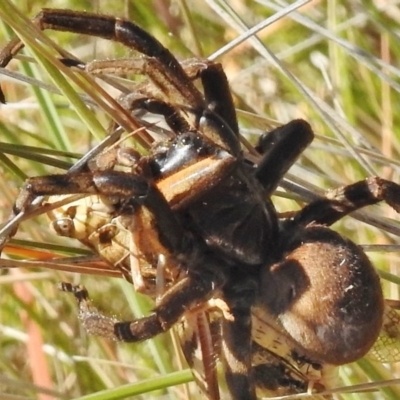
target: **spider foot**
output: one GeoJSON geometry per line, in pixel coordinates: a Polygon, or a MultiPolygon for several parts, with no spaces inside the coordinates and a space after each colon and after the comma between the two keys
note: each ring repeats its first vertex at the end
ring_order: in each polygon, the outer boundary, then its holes
{"type": "Polygon", "coordinates": [[[121,339],[115,332],[115,327],[118,321],[114,318],[108,317],[100,313],[98,309],[93,306],[90,301],[88,292],[85,287],[78,285],[73,285],[69,283],[62,282],[57,287],[62,291],[72,293],[75,297],[78,303],[79,311],[79,318],[86,331],[90,334],[107,338],[116,341],[121,339]]]}

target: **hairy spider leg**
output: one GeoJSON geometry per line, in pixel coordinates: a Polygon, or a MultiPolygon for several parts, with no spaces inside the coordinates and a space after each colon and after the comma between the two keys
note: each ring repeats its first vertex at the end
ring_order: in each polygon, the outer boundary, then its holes
{"type": "MultiPolygon", "coordinates": [[[[89,35],[115,41],[135,50],[144,55],[141,59],[123,60],[115,60],[113,70],[124,69],[135,70],[149,77],[163,97],[162,100],[169,101],[171,97],[177,106],[185,106],[191,115],[195,116],[194,128],[207,123],[203,120],[210,118],[210,113],[217,119],[219,124],[225,119],[225,124],[229,129],[218,130],[217,137],[212,129],[211,133],[215,135],[209,139],[215,139],[234,155],[239,155],[238,129],[235,111],[232,98],[226,76],[221,67],[217,64],[205,62],[196,68],[203,82],[206,99],[195,86],[180,64],[168,49],[163,46],[160,42],[133,22],[110,16],[80,12],[75,12],[71,10],[43,9],[32,21],[41,30],[49,29],[89,35]],[[209,109],[208,104],[215,108],[216,112],[209,109]],[[216,85],[219,90],[214,90],[216,85]]],[[[0,66],[5,67],[9,62],[23,47],[23,43],[17,38],[10,42],[0,53],[0,66]]],[[[105,61],[101,69],[106,70],[110,62],[105,61]]]]}

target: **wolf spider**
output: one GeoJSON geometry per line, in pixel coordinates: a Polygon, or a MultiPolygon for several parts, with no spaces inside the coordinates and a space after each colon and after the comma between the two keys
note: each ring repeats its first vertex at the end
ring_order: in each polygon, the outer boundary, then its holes
{"type": "MultiPolygon", "coordinates": [[[[160,264],[167,281],[165,289],[151,315],[132,321],[115,321],[89,309],[86,290],[63,283],[62,288],[75,294],[80,306],[80,317],[89,332],[122,341],[139,342],[166,331],[183,320],[189,320],[205,314],[213,319],[210,323],[218,332],[220,346],[211,345],[222,361],[227,388],[232,399],[255,399],[264,392],[262,388],[287,385],[295,392],[295,382],[285,378],[289,375],[265,362],[255,363],[255,348],[260,345],[252,328],[252,318],[273,318],[279,328],[290,340],[300,361],[304,356],[311,365],[344,364],[362,357],[377,339],[382,324],[383,297],[378,276],[368,258],[358,246],[328,228],[335,222],[361,207],[385,201],[396,210],[400,210],[400,185],[375,176],[333,191],[285,218],[279,218],[270,199],[281,178],[313,138],[313,132],[306,121],[295,120],[262,137],[257,148],[262,158],[258,166],[246,160],[241,149],[239,129],[230,89],[221,65],[204,60],[190,60],[181,64],[162,44],[134,23],[113,17],[66,10],[44,9],[33,21],[39,28],[66,31],[100,37],[121,43],[142,54],[141,58],[90,63],[86,65],[70,60],[63,61],[95,74],[118,70],[143,74],[148,80],[124,102],[129,110],[141,109],[162,115],[175,136],[135,161],[131,171],[120,171],[113,166],[104,169],[93,163],[86,171],[30,178],[23,187],[14,207],[14,214],[29,209],[35,197],[72,194],[98,195],[111,202],[114,215],[120,218],[134,246],[139,265],[138,274],[146,283],[159,277],[154,271],[160,264]],[[192,81],[201,79],[202,91],[192,81]],[[147,276],[144,271],[147,267],[154,274],[147,276]]],[[[207,371],[202,387],[209,399],[216,400],[220,397],[214,369],[207,371]]],[[[23,45],[15,39],[0,54],[0,65],[4,67],[23,45]]],[[[184,344],[184,352],[190,364],[193,354],[184,344]]],[[[133,276],[133,282],[140,291],[142,283],[133,276]]],[[[107,233],[99,240],[111,240],[107,233]]]]}

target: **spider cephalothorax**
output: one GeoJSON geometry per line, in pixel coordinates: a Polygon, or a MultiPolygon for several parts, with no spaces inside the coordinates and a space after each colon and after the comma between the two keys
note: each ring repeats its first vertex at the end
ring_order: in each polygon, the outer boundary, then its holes
{"type": "MultiPolygon", "coordinates": [[[[219,353],[231,399],[251,399],[280,387],[292,392],[305,391],[300,372],[278,365],[275,358],[268,357],[263,335],[254,328],[263,324],[285,338],[286,346],[293,349],[292,359],[317,367],[327,364],[343,364],[357,359],[367,352],[378,336],[382,324],[383,300],[379,279],[367,257],[355,244],[329,229],[330,225],[358,208],[384,200],[396,210],[400,210],[400,187],[395,183],[378,178],[371,178],[340,189],[307,205],[286,219],[279,218],[270,199],[281,178],[313,138],[312,130],[305,121],[295,120],[262,137],[259,144],[260,162],[256,164],[246,160],[241,148],[237,118],[226,77],[220,65],[203,60],[190,60],[181,65],[157,40],[132,22],[112,17],[71,11],[45,9],[33,21],[42,29],[66,30],[101,37],[120,42],[142,54],[141,58],[83,64],[68,61],[69,65],[79,66],[89,73],[109,72],[114,69],[131,71],[145,75],[147,80],[138,92],[123,100],[123,105],[130,110],[142,109],[162,115],[172,131],[172,138],[153,148],[147,156],[139,157],[129,171],[117,168],[118,160],[101,169],[96,162],[90,162],[86,172],[75,171],[61,175],[42,176],[28,179],[16,202],[14,213],[29,209],[34,198],[40,196],[84,194],[102,206],[102,218],[82,234],[76,224],[76,214],[71,208],[82,206],[82,202],[65,206],[51,217],[59,233],[78,238],[124,274],[137,288],[160,299],[151,314],[138,320],[123,322],[103,317],[88,307],[86,291],[66,284],[62,288],[76,293],[80,306],[80,317],[90,332],[121,340],[134,342],[147,339],[176,325],[183,327],[182,336],[195,337],[205,348],[204,329],[191,330],[190,325],[204,318],[210,325],[209,339],[219,342],[210,345],[207,350],[219,353]],[[192,82],[200,78],[203,88],[201,92],[192,82]]],[[[205,367],[199,383],[210,399],[219,399],[214,355],[205,367]]],[[[0,54],[1,67],[22,47],[19,41],[12,41],[0,54]]],[[[193,368],[193,354],[187,340],[183,345],[184,353],[193,368]]]]}

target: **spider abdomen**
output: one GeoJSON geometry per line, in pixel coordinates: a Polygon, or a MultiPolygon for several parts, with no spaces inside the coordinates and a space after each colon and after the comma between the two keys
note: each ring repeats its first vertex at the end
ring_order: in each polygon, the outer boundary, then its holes
{"type": "Polygon", "coordinates": [[[282,325],[308,356],[318,361],[338,365],[354,361],[365,355],[377,339],[382,325],[383,305],[383,296],[379,278],[368,258],[359,246],[326,227],[320,226],[310,226],[298,231],[292,239],[282,260],[271,267],[263,275],[263,298],[271,312],[278,317],[282,325]]]}

